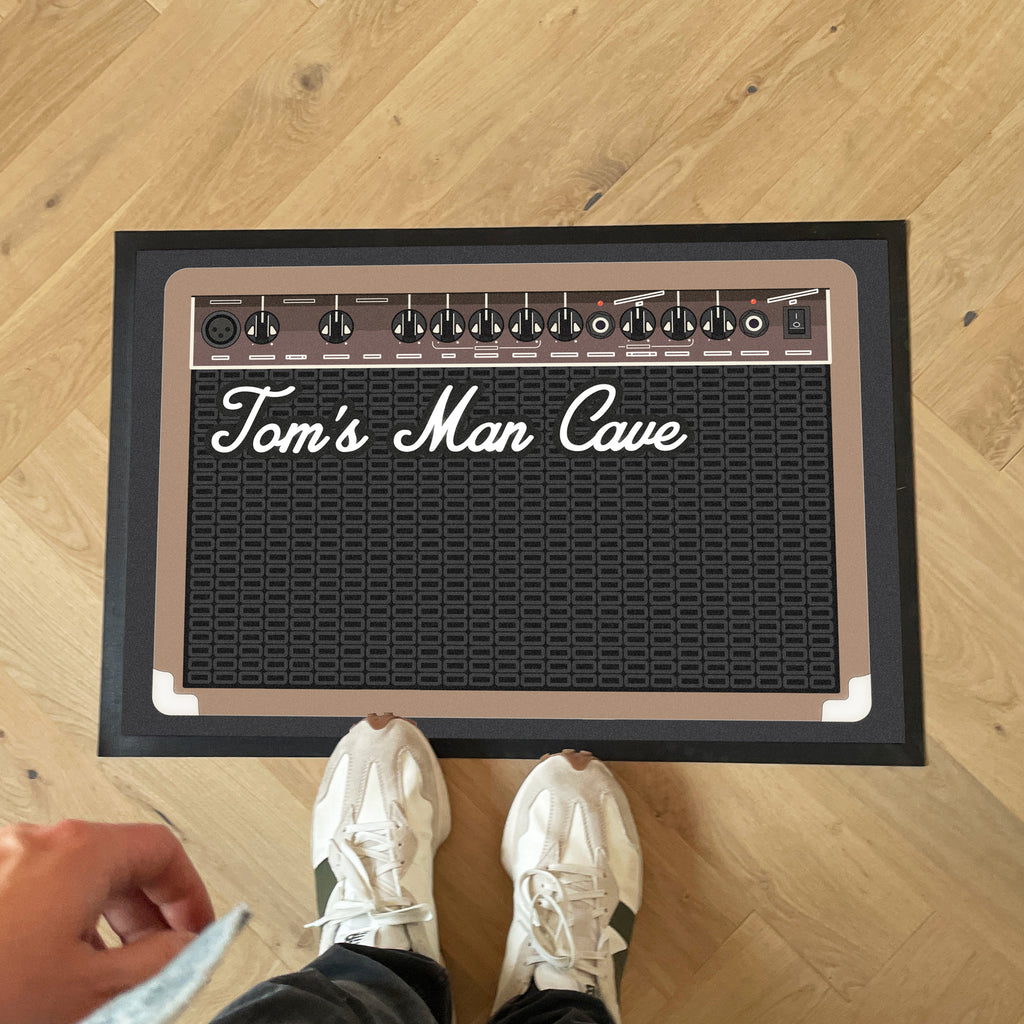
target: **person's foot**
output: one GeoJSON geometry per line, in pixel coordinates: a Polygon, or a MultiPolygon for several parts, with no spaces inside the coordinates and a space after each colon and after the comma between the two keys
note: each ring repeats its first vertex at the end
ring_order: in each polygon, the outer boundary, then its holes
{"type": "Polygon", "coordinates": [[[544,758],[524,781],[514,801],[505,826],[501,848],[502,864],[514,883],[513,916],[494,1009],[529,989],[531,979],[538,989],[572,989],[602,998],[615,1021],[620,1021],[619,986],[642,889],[642,861],[638,835],[625,794],[606,766],[587,752],[564,751],[544,758]]]}
{"type": "Polygon", "coordinates": [[[433,857],[450,830],[450,811],[447,791],[440,766],[425,736],[410,721],[390,715],[372,715],[356,724],[338,744],[329,761],[314,805],[311,840],[312,860],[316,876],[319,920],[312,924],[322,926],[320,953],[341,942],[385,948],[409,949],[441,962],[433,889],[433,857]]]}

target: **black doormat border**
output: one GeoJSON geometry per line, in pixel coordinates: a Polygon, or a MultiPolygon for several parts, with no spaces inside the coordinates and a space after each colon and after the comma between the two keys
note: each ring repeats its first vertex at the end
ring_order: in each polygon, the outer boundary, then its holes
{"type": "Polygon", "coordinates": [[[354,719],[163,718],[149,704],[152,668],[152,539],[155,535],[155,475],[163,287],[170,275],[183,267],[305,265],[323,263],[567,262],[591,260],[842,259],[858,274],[861,335],[871,347],[871,359],[862,359],[867,484],[870,542],[885,549],[871,568],[873,712],[861,723],[802,723],[488,720],[419,720],[441,756],[533,757],[563,746],[586,746],[607,759],[886,764],[924,764],[924,750],[912,457],[905,223],[891,222],[619,227],[337,231],[124,232],[116,234],[113,372],[107,550],[99,754],[133,756],[325,756],[354,719]]]}

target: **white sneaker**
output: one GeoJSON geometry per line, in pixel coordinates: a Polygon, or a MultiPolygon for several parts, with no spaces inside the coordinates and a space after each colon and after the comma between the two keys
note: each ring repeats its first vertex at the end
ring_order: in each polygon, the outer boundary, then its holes
{"type": "Polygon", "coordinates": [[[502,863],[514,886],[513,915],[494,1010],[529,988],[531,978],[539,989],[572,989],[602,998],[615,1021],[620,1023],[619,986],[642,889],[642,860],[638,835],[625,794],[606,766],[587,752],[564,751],[541,760],[523,783],[511,807],[502,839],[502,863]]]}
{"type": "Polygon", "coordinates": [[[356,724],[338,744],[328,763],[314,806],[311,838],[312,860],[316,876],[319,919],[307,927],[322,926],[320,953],[337,943],[346,942],[382,948],[410,949],[442,962],[433,894],[433,857],[450,830],[450,810],[447,791],[439,763],[424,735],[412,722],[390,715],[372,715],[356,724]]]}

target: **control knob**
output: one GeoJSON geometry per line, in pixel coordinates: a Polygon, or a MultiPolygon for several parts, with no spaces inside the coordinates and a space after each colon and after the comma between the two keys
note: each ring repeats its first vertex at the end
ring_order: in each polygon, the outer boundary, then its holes
{"type": "Polygon", "coordinates": [[[519,309],[512,314],[509,321],[509,331],[516,340],[522,342],[535,342],[541,335],[544,329],[544,322],[539,312],[533,308],[525,307],[519,309]]]}
{"type": "Polygon", "coordinates": [[[245,332],[250,341],[256,344],[268,344],[272,342],[280,331],[279,319],[273,314],[262,310],[250,315],[246,321],[245,332]]]}
{"type": "Polygon", "coordinates": [[[462,315],[456,310],[448,308],[437,311],[432,317],[430,323],[430,329],[436,340],[443,343],[452,343],[458,341],[465,332],[465,321],[462,315]]]}
{"type": "Polygon", "coordinates": [[[661,328],[664,334],[672,341],[683,341],[692,337],[696,329],[697,317],[689,308],[682,306],[677,306],[669,309],[664,312],[661,319],[661,328]]]}
{"type": "Polygon", "coordinates": [[[709,339],[715,341],[722,341],[727,339],[734,333],[736,326],[736,316],[729,308],[722,306],[713,306],[703,312],[700,321],[702,330],[709,339]]]}
{"type": "Polygon", "coordinates": [[[583,329],[583,320],[581,314],[575,309],[568,307],[563,307],[554,311],[549,317],[548,328],[553,337],[558,341],[563,342],[576,341],[583,329]]]}
{"type": "Polygon", "coordinates": [[[417,310],[410,308],[403,310],[394,317],[391,327],[392,332],[398,341],[404,343],[415,343],[420,341],[426,330],[426,320],[423,314],[417,310]]]}
{"type": "Polygon", "coordinates": [[[494,309],[484,308],[475,312],[471,317],[469,323],[470,332],[477,342],[494,342],[501,334],[504,328],[503,318],[494,309]]]}
{"type": "Polygon", "coordinates": [[[347,342],[353,331],[354,325],[352,318],[348,313],[340,310],[334,310],[325,314],[319,321],[319,331],[322,338],[330,344],[338,344],[347,342]]]}
{"type": "Polygon", "coordinates": [[[620,326],[625,336],[634,341],[640,341],[648,339],[654,333],[656,322],[653,313],[644,306],[636,306],[627,310],[621,317],[620,326]]]}

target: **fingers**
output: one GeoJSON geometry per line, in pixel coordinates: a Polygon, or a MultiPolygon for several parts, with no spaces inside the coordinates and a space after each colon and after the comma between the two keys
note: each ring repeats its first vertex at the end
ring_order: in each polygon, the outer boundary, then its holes
{"type": "Polygon", "coordinates": [[[178,840],[164,826],[96,824],[67,820],[55,826],[14,826],[0,829],[0,1020],[47,1022],[79,1020],[99,1004],[157,972],[214,918],[207,890],[178,840]],[[126,945],[108,951],[96,926],[104,914],[126,945]]]}
{"type": "Polygon", "coordinates": [[[107,946],[96,927],[89,927],[81,934],[81,940],[87,943],[98,951],[105,951],[107,946]]]}
{"type": "Polygon", "coordinates": [[[159,909],[143,891],[137,889],[131,892],[116,894],[110,897],[100,910],[116,935],[125,944],[134,942],[154,931],[168,930],[168,923],[159,909]]]}
{"type": "MultiPolygon", "coordinates": [[[[159,912],[170,927],[175,930],[196,933],[214,920],[212,904],[205,885],[181,844],[167,828],[161,825],[110,825],[102,827],[110,830],[111,842],[109,849],[112,882],[111,891],[115,893],[141,892],[159,912]]],[[[137,899],[129,899],[137,926],[141,926],[142,903],[137,899]]]]}
{"type": "Polygon", "coordinates": [[[205,886],[177,838],[165,826],[146,824],[106,824],[70,822],[54,827],[66,829],[75,860],[75,870],[82,882],[84,903],[81,909],[86,916],[109,907],[115,919],[110,922],[118,933],[135,934],[159,925],[183,932],[196,933],[213,921],[212,905],[205,886]]]}

